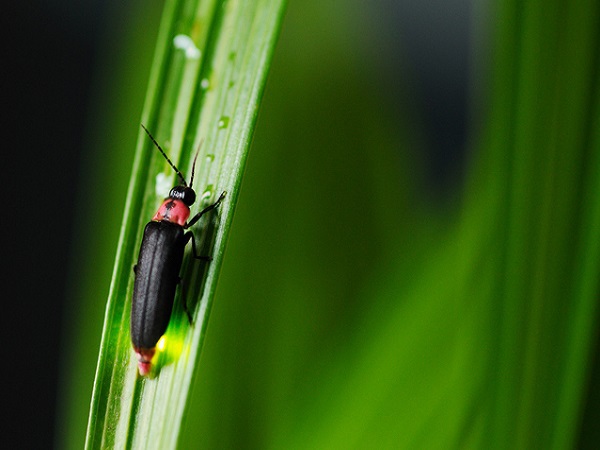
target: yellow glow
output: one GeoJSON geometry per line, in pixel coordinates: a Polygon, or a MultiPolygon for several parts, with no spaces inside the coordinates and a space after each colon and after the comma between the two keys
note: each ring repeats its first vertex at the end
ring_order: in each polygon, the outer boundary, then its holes
{"type": "Polygon", "coordinates": [[[157,350],[161,352],[163,351],[166,346],[166,338],[164,334],[159,340],[157,344],[156,345],[157,350]]]}
{"type": "Polygon", "coordinates": [[[184,340],[185,336],[175,327],[169,326],[169,328],[165,334],[159,340],[156,345],[156,357],[154,361],[158,370],[178,362],[182,353],[184,346],[184,340]]]}

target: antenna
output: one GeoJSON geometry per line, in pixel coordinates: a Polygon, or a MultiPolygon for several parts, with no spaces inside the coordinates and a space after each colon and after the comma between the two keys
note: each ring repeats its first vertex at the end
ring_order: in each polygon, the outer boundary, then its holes
{"type": "MultiPolygon", "coordinates": [[[[148,135],[152,141],[164,157],[172,168],[174,169],[182,181],[184,186],[188,186],[182,174],[179,170],[171,161],[155,139],[142,123],[141,126],[145,131],[148,135]]],[[[193,171],[192,173],[192,180],[193,178],[193,171]]],[[[195,164],[195,160],[194,158],[194,162],[195,164]]]]}
{"type": "Polygon", "coordinates": [[[192,168],[191,178],[189,187],[192,188],[193,186],[193,182],[195,170],[195,166],[198,154],[203,143],[204,139],[201,139],[197,149],[196,153],[194,157],[192,168]]]}

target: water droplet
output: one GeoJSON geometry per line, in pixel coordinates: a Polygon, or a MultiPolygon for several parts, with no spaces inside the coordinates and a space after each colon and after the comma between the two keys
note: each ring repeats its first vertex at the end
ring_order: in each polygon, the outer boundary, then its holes
{"type": "Polygon", "coordinates": [[[226,116],[222,116],[219,121],[218,124],[218,128],[221,129],[227,128],[229,123],[230,118],[226,116]]]}
{"type": "Polygon", "coordinates": [[[201,202],[206,200],[209,199],[212,195],[214,188],[215,187],[211,184],[208,184],[201,197],[201,202]]]}
{"type": "Polygon", "coordinates": [[[184,50],[186,58],[193,59],[199,59],[201,55],[201,52],[196,46],[192,39],[188,36],[183,34],[179,34],[174,38],[173,42],[174,46],[178,49],[184,50]]]}
{"type": "Polygon", "coordinates": [[[211,191],[204,191],[200,199],[200,204],[209,198],[210,198],[211,194],[211,191]]]}
{"type": "Polygon", "coordinates": [[[207,154],[206,156],[209,161],[210,162],[214,161],[215,157],[214,154],[207,154]]]}
{"type": "Polygon", "coordinates": [[[205,78],[201,80],[201,88],[205,90],[209,88],[210,84],[209,80],[206,78],[205,78]]]}
{"type": "Polygon", "coordinates": [[[161,197],[163,198],[167,197],[169,192],[171,188],[172,181],[168,175],[163,172],[156,175],[155,188],[155,193],[157,197],[161,197]]]}

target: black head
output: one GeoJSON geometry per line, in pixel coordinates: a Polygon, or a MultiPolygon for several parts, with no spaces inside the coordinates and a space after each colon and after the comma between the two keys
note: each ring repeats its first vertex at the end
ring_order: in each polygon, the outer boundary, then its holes
{"type": "Polygon", "coordinates": [[[196,199],[196,195],[194,190],[191,187],[179,185],[181,186],[176,186],[172,188],[169,194],[169,198],[181,200],[185,205],[189,206],[193,205],[196,199]]]}

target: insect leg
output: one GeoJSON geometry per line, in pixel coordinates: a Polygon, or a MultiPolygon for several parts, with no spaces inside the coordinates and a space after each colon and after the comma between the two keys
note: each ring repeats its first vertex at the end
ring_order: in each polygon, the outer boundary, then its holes
{"type": "Polygon", "coordinates": [[[201,211],[192,218],[184,227],[185,229],[189,228],[195,224],[204,214],[218,207],[219,205],[225,197],[227,193],[226,191],[223,191],[220,196],[216,202],[208,206],[201,211]]]}
{"type": "MultiPolygon", "coordinates": [[[[197,254],[195,239],[194,235],[192,231],[188,231],[184,236],[184,246],[189,242],[190,238],[192,242],[192,252],[195,259],[199,259],[205,261],[210,261],[213,259],[209,256],[202,256],[197,254]]],[[[190,325],[192,325],[192,318],[187,306],[185,291],[185,286],[180,277],[178,283],[180,284],[182,293],[181,297],[182,299],[182,305],[183,309],[187,315],[190,325]]]]}
{"type": "Polygon", "coordinates": [[[192,231],[188,231],[185,235],[185,245],[191,238],[192,244],[192,249],[193,257],[196,259],[206,261],[210,261],[213,259],[209,256],[203,256],[198,254],[196,247],[195,239],[194,235],[192,231]]]}

